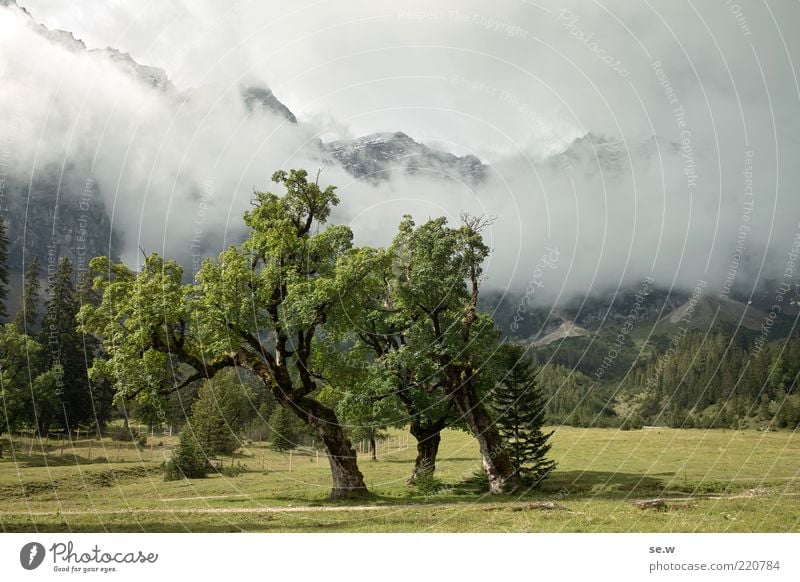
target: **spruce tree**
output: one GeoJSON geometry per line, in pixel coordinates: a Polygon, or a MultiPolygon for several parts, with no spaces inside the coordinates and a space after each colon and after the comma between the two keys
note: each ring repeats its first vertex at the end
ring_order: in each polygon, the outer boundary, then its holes
{"type": "Polygon", "coordinates": [[[7,227],[4,218],[0,218],[0,322],[5,322],[8,315],[7,313],[6,302],[8,295],[9,278],[8,263],[8,246],[7,227]]]}
{"type": "Polygon", "coordinates": [[[524,480],[537,486],[556,466],[556,462],[546,457],[552,445],[548,441],[553,432],[544,433],[542,429],[545,419],[545,405],[544,398],[538,385],[536,365],[532,358],[526,355],[524,347],[514,344],[508,344],[503,347],[499,358],[501,365],[500,379],[492,392],[491,399],[499,431],[514,468],[524,480]]]}
{"type": "MultiPolygon", "coordinates": [[[[87,380],[91,392],[95,421],[98,431],[102,432],[114,412],[114,384],[109,378],[98,378],[93,380],[87,380]]],[[[79,309],[85,305],[90,305],[95,307],[99,304],[100,298],[92,288],[92,278],[89,271],[78,272],[78,279],[75,291],[79,309]]],[[[107,359],[107,354],[103,351],[101,342],[94,335],[81,333],[82,349],[84,356],[84,364],[86,369],[93,361],[103,360],[107,359]]],[[[88,377],[88,370],[85,375],[88,377]]]]}
{"type": "Polygon", "coordinates": [[[60,422],[66,430],[73,430],[79,426],[96,423],[92,393],[86,369],[86,357],[84,353],[82,334],[77,330],[76,317],[79,307],[74,285],[72,279],[73,273],[71,264],[68,258],[63,258],[59,261],[56,273],[51,278],[47,293],[46,309],[40,333],[40,343],[48,349],[50,366],[60,364],[61,374],[57,387],[63,404],[63,416],[60,422]]]}
{"type": "Polygon", "coordinates": [[[279,451],[285,451],[295,448],[297,443],[297,434],[289,412],[283,406],[278,406],[273,413],[269,422],[272,434],[271,439],[273,448],[279,451]]]}
{"type": "Polygon", "coordinates": [[[192,431],[188,424],[180,433],[179,443],[172,455],[171,459],[165,464],[165,480],[169,481],[184,478],[202,478],[207,476],[209,465],[208,459],[198,444],[192,431]]]}
{"type": "Polygon", "coordinates": [[[39,264],[38,257],[34,255],[28,265],[25,272],[22,298],[15,315],[14,322],[20,332],[31,336],[34,332],[38,318],[39,304],[40,297],[39,264]]]}
{"type": "Polygon", "coordinates": [[[238,434],[239,430],[238,414],[235,409],[235,395],[227,383],[221,382],[206,381],[198,392],[198,399],[193,403],[189,426],[183,430],[191,429],[195,440],[203,452],[210,457],[218,455],[231,455],[239,446],[238,434]]]}

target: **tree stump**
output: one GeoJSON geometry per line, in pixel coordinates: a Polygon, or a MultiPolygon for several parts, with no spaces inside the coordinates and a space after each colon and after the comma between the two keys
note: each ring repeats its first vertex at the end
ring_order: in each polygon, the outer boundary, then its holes
{"type": "Polygon", "coordinates": [[[644,500],[636,502],[636,506],[640,509],[644,510],[649,509],[655,509],[661,511],[667,510],[667,505],[665,501],[660,499],[656,499],[654,500],[644,500]]]}

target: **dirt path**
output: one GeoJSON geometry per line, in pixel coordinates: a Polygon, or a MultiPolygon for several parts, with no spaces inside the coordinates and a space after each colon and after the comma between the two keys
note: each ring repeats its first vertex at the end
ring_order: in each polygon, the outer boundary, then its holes
{"type": "MultiPolygon", "coordinates": [[[[313,512],[366,511],[373,511],[393,509],[432,508],[438,508],[451,507],[458,504],[444,504],[442,505],[388,505],[366,506],[300,506],[237,508],[153,508],[100,510],[92,511],[93,515],[158,514],[222,514],[245,513],[280,513],[313,512]]],[[[87,511],[67,510],[58,511],[0,512],[4,516],[15,516],[19,515],[34,516],[79,515],[85,514],[87,511]]]]}
{"type": "MultiPolygon", "coordinates": [[[[95,515],[160,514],[267,514],[284,513],[361,512],[416,509],[437,510],[459,507],[476,506],[470,502],[438,504],[363,505],[347,506],[275,506],[231,508],[154,508],[98,510],[91,512],[95,515]]],[[[748,499],[767,497],[800,497],[800,493],[784,493],[776,494],[764,491],[749,491],[741,494],[673,497],[659,498],[668,504],[676,502],[709,501],[748,499]]],[[[0,512],[1,516],[17,516],[22,515],[33,516],[82,515],[87,511],[74,510],[58,511],[0,512]]],[[[484,505],[480,505],[484,509],[499,509],[520,510],[528,508],[532,502],[516,502],[484,505]]],[[[234,497],[242,497],[246,494],[198,497],[186,499],[178,498],[165,499],[161,501],[191,501],[199,499],[218,499],[234,497]]],[[[635,503],[641,500],[619,500],[624,503],[635,503]]]]}

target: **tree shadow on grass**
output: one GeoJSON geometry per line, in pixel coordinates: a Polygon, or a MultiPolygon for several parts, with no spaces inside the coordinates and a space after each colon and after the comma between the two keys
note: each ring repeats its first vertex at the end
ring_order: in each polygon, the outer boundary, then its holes
{"type": "Polygon", "coordinates": [[[483,495],[482,501],[502,502],[506,500],[513,501],[523,497],[553,500],[558,499],[582,497],[617,499],[632,496],[656,496],[664,493],[669,479],[675,473],[663,473],[652,475],[633,473],[598,471],[556,471],[537,486],[527,485],[507,496],[487,496],[488,484],[483,476],[477,472],[459,482],[444,486],[453,494],[458,496],[473,495],[483,495]]]}
{"type": "Polygon", "coordinates": [[[642,496],[649,496],[660,495],[665,491],[666,483],[675,474],[670,472],[646,475],[646,474],[603,471],[555,471],[551,476],[541,483],[540,487],[534,491],[546,495],[557,495],[575,497],[605,498],[612,499],[626,497],[631,495],[642,496]]]}
{"type": "Polygon", "coordinates": [[[303,497],[301,496],[295,497],[283,495],[276,495],[262,500],[263,504],[272,501],[281,502],[282,505],[295,504],[295,506],[303,506],[311,508],[320,507],[335,507],[346,511],[348,507],[392,505],[403,504],[416,501],[403,497],[384,495],[371,491],[352,497],[342,499],[332,500],[328,497],[303,497]]]}
{"type": "MultiPolygon", "coordinates": [[[[437,465],[448,462],[472,461],[476,463],[476,467],[480,465],[480,461],[475,459],[474,457],[441,457],[436,459],[437,465]]],[[[413,467],[413,461],[411,461],[407,458],[387,458],[378,456],[377,462],[394,463],[405,464],[413,467]]]]}
{"type": "Polygon", "coordinates": [[[522,488],[508,495],[488,495],[488,484],[480,471],[457,482],[442,482],[436,491],[425,493],[410,485],[405,495],[385,495],[373,492],[355,498],[333,501],[326,498],[313,499],[284,496],[271,497],[274,501],[312,506],[335,506],[346,510],[348,506],[375,505],[456,503],[462,502],[497,503],[517,501],[521,498],[542,499],[590,498],[611,499],[622,499],[630,497],[652,497],[678,493],[667,486],[675,473],[644,474],[603,471],[556,471],[537,487],[522,488]]]}

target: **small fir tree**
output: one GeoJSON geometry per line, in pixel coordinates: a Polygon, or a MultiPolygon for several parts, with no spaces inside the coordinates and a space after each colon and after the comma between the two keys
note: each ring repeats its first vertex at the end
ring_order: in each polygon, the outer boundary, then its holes
{"type": "Polygon", "coordinates": [[[48,346],[50,361],[45,363],[45,368],[57,363],[61,368],[61,378],[59,389],[63,406],[63,413],[60,423],[66,430],[73,430],[79,426],[96,425],[95,405],[86,367],[87,355],[84,350],[84,343],[82,335],[77,328],[76,317],[80,306],[73,281],[73,271],[71,263],[68,258],[64,257],[59,260],[57,269],[48,287],[46,307],[39,336],[40,343],[44,346],[48,346]]]}
{"type": "Polygon", "coordinates": [[[501,354],[501,376],[492,393],[492,406],[496,415],[498,428],[509,456],[515,469],[524,480],[537,486],[556,466],[556,462],[546,457],[552,445],[548,441],[553,432],[544,433],[542,429],[545,419],[545,405],[544,398],[537,384],[537,370],[534,360],[526,354],[523,346],[511,344],[503,347],[501,354]]]}
{"type": "Polygon", "coordinates": [[[40,296],[39,265],[38,257],[34,254],[25,271],[22,299],[15,315],[14,322],[21,333],[32,335],[37,328],[40,296]]]}
{"type": "Polygon", "coordinates": [[[298,438],[295,424],[288,411],[283,406],[277,406],[270,419],[271,437],[273,448],[279,451],[286,451],[296,447],[298,438]]]}
{"type": "Polygon", "coordinates": [[[175,450],[170,460],[166,463],[165,470],[165,480],[169,481],[184,478],[188,479],[193,478],[203,478],[207,476],[208,470],[208,459],[197,442],[190,426],[187,424],[181,432],[178,446],[175,450]]]}
{"type": "Polygon", "coordinates": [[[197,443],[208,457],[220,455],[230,455],[239,447],[238,432],[238,417],[235,408],[233,389],[227,383],[221,382],[206,381],[198,392],[198,397],[192,405],[192,412],[189,422],[197,443]]]}

